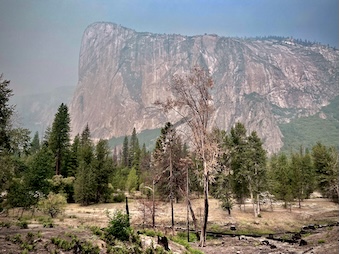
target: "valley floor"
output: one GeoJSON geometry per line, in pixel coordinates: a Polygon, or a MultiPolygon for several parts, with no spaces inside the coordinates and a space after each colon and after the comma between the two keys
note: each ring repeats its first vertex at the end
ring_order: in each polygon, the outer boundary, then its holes
{"type": "MultiPolygon", "coordinates": [[[[311,199],[303,201],[301,209],[294,205],[291,211],[283,208],[281,204],[275,204],[272,212],[270,206],[264,207],[260,218],[254,218],[250,204],[246,205],[245,211],[241,210],[238,206],[234,206],[231,215],[221,209],[218,200],[210,199],[210,210],[208,231],[232,233],[229,225],[234,225],[237,230],[232,232],[237,236],[228,236],[208,237],[207,246],[199,249],[197,242],[191,242],[192,247],[206,253],[324,253],[328,254],[339,253],[339,229],[338,224],[339,206],[326,199],[311,199]],[[332,223],[336,226],[318,228],[308,231],[301,236],[308,244],[304,246],[299,246],[299,242],[294,244],[267,239],[269,234],[273,234],[277,238],[285,238],[291,232],[298,232],[304,225],[327,225],[332,223]],[[261,237],[241,237],[237,235],[250,234],[256,234],[261,233],[261,237]],[[273,249],[272,244],[277,248],[273,249]],[[269,242],[268,246],[265,241],[269,242]]],[[[28,229],[21,229],[13,224],[7,229],[4,225],[0,229],[0,253],[22,253],[16,246],[18,246],[7,240],[18,234],[25,235],[29,232],[38,232],[43,236],[41,241],[47,243],[49,238],[59,235],[63,232],[70,231],[77,234],[84,239],[88,239],[102,247],[104,244],[87,230],[91,226],[106,227],[108,222],[107,212],[112,214],[117,210],[125,210],[125,203],[111,203],[86,206],[81,206],[77,204],[68,204],[64,214],[53,221],[55,228],[45,228],[35,219],[29,219],[28,229]]],[[[145,204],[139,199],[130,199],[129,206],[132,224],[135,229],[140,229],[144,226],[151,224],[150,203],[145,204]]],[[[170,221],[170,204],[158,202],[156,206],[156,230],[160,230],[170,236],[173,232],[169,229],[170,221]]],[[[174,204],[174,211],[176,227],[183,230],[186,226],[187,211],[185,203],[174,204]]],[[[202,220],[203,204],[202,199],[194,199],[192,203],[198,221],[202,220]]],[[[1,223],[14,221],[19,211],[10,210],[8,217],[1,213],[0,218],[1,223]]],[[[181,253],[180,248],[170,241],[170,249],[173,245],[173,251],[181,253]]],[[[36,253],[47,253],[41,246],[41,251],[36,253]]]]}

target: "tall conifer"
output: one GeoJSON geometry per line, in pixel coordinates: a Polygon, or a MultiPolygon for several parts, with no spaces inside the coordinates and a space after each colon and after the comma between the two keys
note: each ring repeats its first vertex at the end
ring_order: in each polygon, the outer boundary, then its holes
{"type": "Polygon", "coordinates": [[[66,155],[69,151],[70,145],[70,118],[67,105],[62,103],[59,107],[54,120],[49,138],[49,146],[53,153],[55,157],[55,175],[61,174],[66,175],[67,173],[66,162],[65,164],[66,155]]]}

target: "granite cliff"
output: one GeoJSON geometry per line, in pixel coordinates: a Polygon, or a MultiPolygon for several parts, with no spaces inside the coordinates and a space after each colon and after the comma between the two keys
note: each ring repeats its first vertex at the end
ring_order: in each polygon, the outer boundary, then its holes
{"type": "Polygon", "coordinates": [[[145,32],[139,32],[111,23],[94,23],[85,30],[81,45],[79,63],[79,81],[70,105],[71,123],[73,134],[80,133],[88,122],[93,138],[108,138],[126,135],[135,127],[137,131],[162,127],[167,120],[174,122],[180,120],[173,115],[168,118],[152,104],[157,100],[163,100],[170,96],[168,89],[172,76],[177,73],[183,73],[196,64],[209,69],[215,84],[213,95],[216,110],[213,120],[213,125],[228,130],[238,121],[243,122],[249,131],[256,130],[269,152],[277,152],[282,146],[282,135],[278,125],[294,118],[313,115],[319,112],[320,108],[328,104],[339,92],[339,51],[319,44],[303,45],[291,39],[276,39],[272,38],[246,39],[222,37],[215,35],[186,36],[174,34],[156,34],[145,32]]]}

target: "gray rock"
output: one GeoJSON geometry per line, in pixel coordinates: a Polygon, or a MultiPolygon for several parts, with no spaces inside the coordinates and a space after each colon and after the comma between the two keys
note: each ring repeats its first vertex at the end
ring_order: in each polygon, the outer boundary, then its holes
{"type": "Polygon", "coordinates": [[[176,122],[180,120],[179,116],[173,113],[167,117],[152,104],[157,100],[163,100],[172,95],[169,86],[173,75],[187,72],[192,66],[197,65],[208,68],[214,80],[213,98],[216,111],[212,118],[212,125],[228,131],[238,121],[244,123],[248,131],[256,131],[264,142],[264,146],[270,153],[277,152],[283,145],[281,132],[277,124],[287,122],[293,118],[315,114],[339,93],[339,78],[338,71],[339,55],[338,51],[321,45],[305,46],[294,43],[286,43],[273,40],[262,40],[230,38],[213,35],[185,36],[173,34],[154,34],[145,32],[141,33],[112,23],[94,23],[85,30],[81,44],[79,64],[79,81],[70,105],[71,127],[73,134],[81,133],[88,122],[93,138],[108,138],[130,134],[134,126],[137,131],[162,127],[166,121],[176,122]]]}

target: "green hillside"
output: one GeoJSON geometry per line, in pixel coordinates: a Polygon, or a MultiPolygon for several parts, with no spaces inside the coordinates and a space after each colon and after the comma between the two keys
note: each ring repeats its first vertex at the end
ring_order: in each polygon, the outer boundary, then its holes
{"type": "Polygon", "coordinates": [[[284,124],[279,125],[279,126],[284,137],[283,139],[284,145],[281,151],[288,152],[299,149],[300,145],[306,148],[310,148],[320,141],[327,146],[334,146],[339,148],[339,96],[336,96],[328,106],[323,107],[320,114],[317,114],[313,116],[296,119],[292,120],[290,123],[284,124]],[[326,119],[320,118],[321,113],[323,113],[326,115],[326,119]]]}

